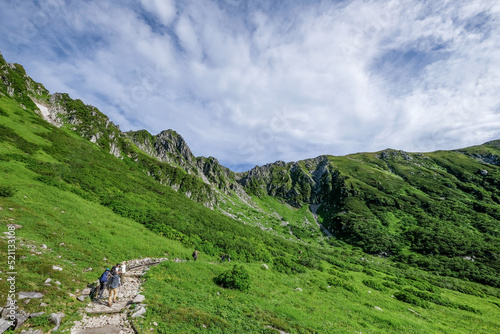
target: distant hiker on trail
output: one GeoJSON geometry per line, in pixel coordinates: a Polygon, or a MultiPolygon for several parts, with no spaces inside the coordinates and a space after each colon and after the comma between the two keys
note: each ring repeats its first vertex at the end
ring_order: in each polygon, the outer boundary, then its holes
{"type": "Polygon", "coordinates": [[[230,254],[227,254],[226,257],[227,261],[230,262],[231,261],[230,254]]]}
{"type": "Polygon", "coordinates": [[[192,255],[194,259],[194,261],[196,261],[198,257],[199,251],[195,250],[192,255]]]}
{"type": "Polygon", "coordinates": [[[120,277],[119,277],[118,273],[114,272],[116,273],[110,278],[109,283],[109,288],[110,288],[108,301],[108,305],[109,307],[116,301],[118,293],[118,289],[121,285],[120,277]]]}
{"type": "Polygon", "coordinates": [[[226,257],[226,256],[224,253],[221,257],[221,261],[224,262],[226,257]]]}
{"type": "Polygon", "coordinates": [[[104,290],[106,289],[106,286],[111,275],[110,274],[110,270],[108,267],[106,270],[101,276],[99,280],[100,284],[99,299],[102,298],[104,290]]]}
{"type": "Polygon", "coordinates": [[[124,260],[121,265],[121,268],[119,274],[122,284],[124,283],[124,276],[126,272],[126,264],[124,260]]]}

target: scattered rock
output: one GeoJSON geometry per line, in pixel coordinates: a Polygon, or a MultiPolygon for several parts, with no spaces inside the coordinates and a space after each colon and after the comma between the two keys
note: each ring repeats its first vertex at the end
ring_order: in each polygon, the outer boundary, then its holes
{"type": "Polygon", "coordinates": [[[62,284],[58,281],[53,282],[57,285],[61,285],[62,284]]]}
{"type": "Polygon", "coordinates": [[[47,249],[47,245],[43,244],[40,246],[40,248],[47,249]]]}
{"type": "Polygon", "coordinates": [[[78,300],[82,302],[85,300],[85,296],[82,295],[82,296],[77,297],[78,300]]]}
{"type": "Polygon", "coordinates": [[[30,299],[26,299],[24,302],[25,305],[26,303],[26,305],[32,300],[30,299]]]}
{"type": "Polygon", "coordinates": [[[262,264],[262,268],[267,270],[268,269],[270,268],[265,264],[262,264]]]}
{"type": "Polygon", "coordinates": [[[88,267],[90,268],[83,269],[82,272],[83,273],[87,272],[92,271],[92,267],[88,267]]]}
{"type": "Polygon", "coordinates": [[[44,282],[45,283],[49,283],[53,280],[51,278],[47,278],[44,282]]]}
{"type": "Polygon", "coordinates": [[[134,298],[133,303],[141,303],[145,300],[145,296],[144,295],[140,295],[140,294],[138,295],[134,298]]]}
{"type": "Polygon", "coordinates": [[[141,307],[137,309],[138,310],[134,312],[131,317],[134,318],[141,316],[146,313],[146,309],[143,307],[141,307]]]}
{"type": "Polygon", "coordinates": [[[409,311],[415,314],[420,317],[421,317],[421,315],[415,311],[410,308],[408,308],[409,311]]]}
{"type": "Polygon", "coordinates": [[[82,290],[81,293],[83,295],[89,295],[91,291],[91,290],[90,288],[86,288],[82,290]]]}
{"type": "Polygon", "coordinates": [[[43,334],[43,332],[39,329],[37,330],[22,330],[21,334],[43,334]]]}
{"type": "Polygon", "coordinates": [[[45,307],[49,305],[43,302],[38,306],[43,307],[45,307]]]}
{"type": "Polygon", "coordinates": [[[54,271],[55,270],[61,271],[64,269],[58,266],[53,265],[52,267],[54,271]]]}
{"type": "Polygon", "coordinates": [[[19,292],[18,294],[18,298],[21,299],[29,298],[32,299],[39,299],[43,297],[44,296],[42,293],[38,292],[19,292]]]}
{"type": "Polygon", "coordinates": [[[59,246],[61,246],[65,245],[65,243],[60,243],[59,246]]]}
{"type": "Polygon", "coordinates": [[[53,332],[57,330],[60,326],[61,322],[61,318],[62,318],[60,314],[56,313],[53,313],[49,315],[49,319],[52,323],[56,325],[51,331],[53,332]]]}
{"type": "Polygon", "coordinates": [[[302,289],[300,288],[296,288],[295,291],[300,292],[302,292],[302,289]]]}
{"type": "Polygon", "coordinates": [[[45,312],[39,312],[35,313],[31,313],[29,316],[29,318],[33,318],[41,316],[45,314],[45,312]]]}
{"type": "Polygon", "coordinates": [[[153,323],[154,326],[158,326],[158,323],[154,322],[153,323]]]}
{"type": "Polygon", "coordinates": [[[368,293],[371,293],[371,291],[368,291],[368,293]]]}
{"type": "Polygon", "coordinates": [[[29,315],[23,311],[20,311],[19,313],[15,315],[16,320],[16,324],[15,329],[17,329],[21,327],[26,321],[29,317],[29,315]]]}
{"type": "Polygon", "coordinates": [[[0,319],[0,333],[3,333],[9,329],[13,324],[11,321],[8,321],[4,319],[0,319]]]}
{"type": "Polygon", "coordinates": [[[383,311],[383,309],[379,308],[381,307],[375,306],[374,308],[380,311],[383,311]]]}

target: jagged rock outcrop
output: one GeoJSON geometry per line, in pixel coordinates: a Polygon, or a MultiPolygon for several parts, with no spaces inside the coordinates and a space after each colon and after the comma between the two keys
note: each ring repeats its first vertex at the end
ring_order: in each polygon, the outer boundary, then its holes
{"type": "Polygon", "coordinates": [[[330,162],[327,156],[319,156],[319,157],[296,162],[287,163],[280,161],[262,166],[256,166],[244,175],[238,182],[251,192],[258,195],[268,195],[282,198],[291,205],[298,207],[305,204],[319,204],[330,199],[332,193],[342,187],[343,183],[339,173],[330,162]]]}
{"type": "Polygon", "coordinates": [[[245,201],[250,201],[250,198],[240,184],[236,182],[237,174],[225,167],[221,165],[217,159],[213,157],[195,157],[184,139],[176,132],[172,130],[166,130],[157,135],[152,135],[145,130],[127,132],[126,134],[133,143],[144,152],[150,156],[162,162],[165,162],[181,168],[189,174],[197,176],[204,182],[212,186],[216,190],[226,194],[234,193],[245,201]]]}

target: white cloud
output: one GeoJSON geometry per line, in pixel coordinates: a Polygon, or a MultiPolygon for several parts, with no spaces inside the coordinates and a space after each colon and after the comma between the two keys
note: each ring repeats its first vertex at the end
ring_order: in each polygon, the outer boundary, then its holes
{"type": "Polygon", "coordinates": [[[154,14],[160,20],[162,24],[167,26],[172,23],[176,16],[176,8],[174,0],[140,0],[145,9],[154,14]]]}
{"type": "Polygon", "coordinates": [[[355,1],[301,6],[277,2],[275,7],[259,7],[253,3],[209,1],[198,2],[141,0],[142,8],[152,16],[147,19],[132,3],[113,1],[104,3],[95,1],[66,4],[61,2],[60,9],[50,16],[52,24],[39,23],[28,29],[26,24],[47,11],[28,2],[14,6],[1,16],[5,28],[0,28],[0,45],[9,61],[23,62],[30,74],[54,91],[64,91],[98,107],[125,130],[145,128],[154,134],[171,127],[183,135],[195,154],[215,157],[230,166],[245,164],[261,164],[278,160],[297,160],[324,154],[341,154],[382,149],[388,147],[418,151],[464,147],[500,137],[497,116],[499,110],[500,74],[499,5],[490,1],[421,2],[416,0],[394,1],[355,1]],[[14,39],[4,30],[13,31],[17,28],[23,33],[14,39]]]}

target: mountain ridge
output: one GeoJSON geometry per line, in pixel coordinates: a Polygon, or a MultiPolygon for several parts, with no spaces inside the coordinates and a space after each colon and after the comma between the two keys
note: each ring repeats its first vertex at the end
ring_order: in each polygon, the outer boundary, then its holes
{"type": "Polygon", "coordinates": [[[492,220],[500,216],[500,172],[498,168],[500,160],[499,141],[491,141],[484,144],[458,150],[414,153],[391,149],[370,153],[359,153],[342,156],[323,155],[315,158],[292,162],[279,161],[255,167],[246,172],[236,173],[221,165],[216,158],[195,157],[182,137],[173,130],[165,130],[154,136],[145,130],[124,133],[96,108],[61,93],[50,94],[42,85],[34,82],[25,72],[21,65],[8,64],[1,57],[0,64],[3,93],[15,99],[25,108],[32,108],[60,127],[66,128],[93,143],[115,157],[139,168],[150,177],[193,200],[228,216],[287,238],[311,244],[328,242],[309,210],[309,205],[315,205],[318,222],[339,239],[373,254],[381,254],[437,271],[466,268],[453,273],[496,286],[500,284],[500,279],[493,274],[500,266],[500,252],[496,243],[499,239],[499,228],[492,220]],[[305,226],[297,216],[294,222],[286,218],[288,208],[278,215],[274,202],[278,205],[290,205],[293,210],[304,212],[305,226]],[[432,236],[438,236],[439,245],[428,246],[432,236]],[[476,271],[479,264],[487,266],[479,275],[476,271]],[[432,262],[424,256],[438,254],[432,262]],[[458,218],[455,212],[460,212],[464,217],[458,218]],[[468,258],[478,259],[473,264],[468,258]]]}

